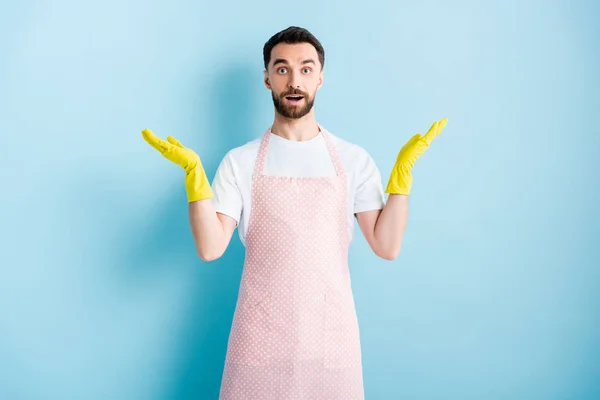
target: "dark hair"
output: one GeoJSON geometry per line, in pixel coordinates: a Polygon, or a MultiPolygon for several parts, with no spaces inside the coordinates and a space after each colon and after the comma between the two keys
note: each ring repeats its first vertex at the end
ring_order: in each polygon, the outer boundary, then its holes
{"type": "Polygon", "coordinates": [[[279,32],[272,36],[265,44],[263,48],[263,56],[265,69],[268,69],[268,65],[271,59],[271,51],[276,45],[283,42],[288,44],[307,43],[311,44],[316,49],[321,67],[322,69],[324,67],[325,57],[323,46],[315,36],[307,30],[303,28],[294,26],[291,26],[286,29],[279,32]]]}

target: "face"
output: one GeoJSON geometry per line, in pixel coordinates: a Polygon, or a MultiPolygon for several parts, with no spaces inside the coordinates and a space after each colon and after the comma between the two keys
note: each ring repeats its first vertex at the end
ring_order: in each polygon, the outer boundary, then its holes
{"type": "Polygon", "coordinates": [[[312,110],[316,94],[323,82],[323,71],[321,67],[316,49],[309,43],[288,44],[284,43],[279,43],[272,49],[270,62],[265,73],[265,86],[271,90],[274,104],[276,111],[285,118],[296,119],[304,117],[312,110]]]}

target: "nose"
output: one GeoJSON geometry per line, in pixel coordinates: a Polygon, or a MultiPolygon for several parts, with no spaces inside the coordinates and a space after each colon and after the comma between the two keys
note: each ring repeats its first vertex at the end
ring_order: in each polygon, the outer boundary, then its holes
{"type": "Polygon", "coordinates": [[[289,82],[288,84],[290,89],[299,89],[300,87],[298,73],[294,71],[289,75],[290,77],[289,82]]]}

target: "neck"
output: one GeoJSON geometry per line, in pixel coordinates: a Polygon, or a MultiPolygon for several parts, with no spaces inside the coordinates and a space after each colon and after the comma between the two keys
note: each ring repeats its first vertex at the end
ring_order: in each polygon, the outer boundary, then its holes
{"type": "Polygon", "coordinates": [[[320,130],[313,113],[312,112],[299,119],[292,119],[286,118],[277,113],[275,115],[274,121],[271,130],[272,133],[286,139],[294,141],[304,141],[309,140],[317,136],[320,132],[320,130]]]}

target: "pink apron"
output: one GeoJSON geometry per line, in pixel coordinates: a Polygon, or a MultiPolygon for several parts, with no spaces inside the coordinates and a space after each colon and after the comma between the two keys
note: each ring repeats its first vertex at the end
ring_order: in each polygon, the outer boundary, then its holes
{"type": "Polygon", "coordinates": [[[348,265],[348,250],[350,242],[347,211],[347,178],[338,154],[327,131],[319,126],[336,170],[336,177],[296,177],[263,175],[271,131],[267,130],[262,139],[254,169],[252,185],[252,205],[246,240],[246,255],[239,293],[230,334],[221,385],[220,400],[267,400],[334,399],[353,400],[364,399],[360,339],[348,265]]]}

